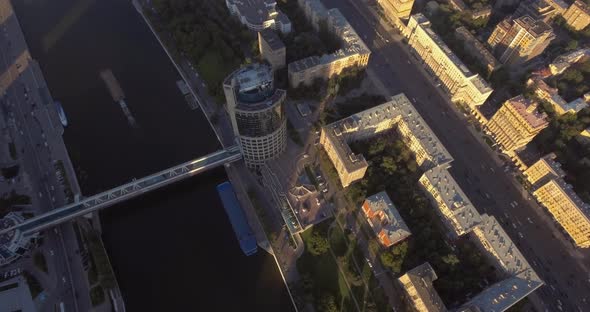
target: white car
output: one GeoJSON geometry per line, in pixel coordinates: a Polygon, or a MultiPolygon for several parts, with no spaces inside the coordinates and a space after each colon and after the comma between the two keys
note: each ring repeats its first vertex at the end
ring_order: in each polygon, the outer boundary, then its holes
{"type": "Polygon", "coordinates": [[[50,250],[50,255],[53,256],[54,256],[54,251],[52,250],[50,250]]]}
{"type": "Polygon", "coordinates": [[[371,261],[367,258],[365,258],[369,267],[372,268],[373,268],[371,261]]]}

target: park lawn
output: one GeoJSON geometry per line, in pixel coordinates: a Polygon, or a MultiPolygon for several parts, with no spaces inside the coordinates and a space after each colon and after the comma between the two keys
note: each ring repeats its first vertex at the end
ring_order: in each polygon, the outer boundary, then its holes
{"type": "MultiPolygon", "coordinates": [[[[233,62],[225,62],[219,52],[212,50],[204,54],[204,56],[197,62],[196,66],[199,73],[206,83],[209,90],[220,89],[224,79],[233,71],[240,66],[237,59],[233,62]]],[[[223,94],[213,94],[218,100],[218,96],[223,94]]]]}
{"type": "MultiPolygon", "coordinates": [[[[319,301],[322,296],[329,295],[333,295],[342,312],[343,311],[355,311],[355,307],[352,301],[351,296],[345,283],[344,277],[340,273],[337,265],[329,251],[319,256],[314,256],[306,250],[303,255],[298,259],[297,264],[298,271],[303,275],[309,275],[313,280],[313,293],[315,301],[319,301]]],[[[306,245],[311,235],[313,228],[306,231],[301,234],[302,238],[306,245]]],[[[315,226],[320,227],[326,229],[333,220],[329,219],[315,226]]]]}

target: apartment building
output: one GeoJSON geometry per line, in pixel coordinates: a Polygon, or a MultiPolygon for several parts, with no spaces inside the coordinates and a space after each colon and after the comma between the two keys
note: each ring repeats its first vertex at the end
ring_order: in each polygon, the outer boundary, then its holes
{"type": "Polygon", "coordinates": [[[340,40],[342,44],[342,49],[330,54],[319,56],[312,56],[288,64],[288,75],[290,85],[295,88],[301,85],[311,85],[317,79],[327,80],[347,69],[352,68],[364,68],[368,65],[369,57],[371,52],[357,33],[338,9],[334,9],[326,10],[318,0],[299,0],[299,3],[306,13],[307,17],[315,27],[319,28],[320,23],[325,21],[329,31],[336,35],[340,40]]]}
{"type": "Polygon", "coordinates": [[[276,0],[250,0],[246,1],[240,0],[225,0],[226,5],[231,15],[237,17],[240,22],[251,30],[259,32],[264,29],[271,28],[282,33],[290,33],[292,26],[289,18],[276,7],[276,0]]]}
{"type": "Polygon", "coordinates": [[[588,5],[582,1],[576,0],[567,10],[563,15],[564,18],[569,26],[576,30],[582,30],[590,24],[590,9],[588,5]]]}
{"type": "Polygon", "coordinates": [[[387,131],[395,127],[409,149],[414,153],[418,165],[424,170],[440,165],[449,163],[453,160],[449,153],[403,93],[392,97],[390,101],[322,127],[320,138],[320,143],[328,155],[337,170],[342,186],[346,187],[353,182],[362,178],[366,171],[368,164],[362,155],[354,154],[348,144],[355,141],[367,139],[376,135],[387,131]]]}
{"type": "Polygon", "coordinates": [[[563,14],[565,10],[558,4],[554,3],[549,0],[525,0],[521,1],[518,7],[513,16],[514,18],[519,17],[527,15],[531,17],[536,20],[541,20],[547,23],[553,18],[559,14],[563,14]]]}
{"type": "Polygon", "coordinates": [[[385,191],[383,191],[366,198],[362,205],[362,210],[364,213],[368,223],[373,230],[379,241],[386,248],[398,243],[410,236],[411,232],[399,213],[397,209],[385,191]]]}
{"type": "Polygon", "coordinates": [[[566,102],[558,93],[558,89],[550,87],[542,80],[538,78],[534,77],[527,80],[527,87],[532,88],[536,96],[550,104],[555,112],[559,116],[568,113],[576,114],[577,113],[588,106],[587,102],[583,98],[579,98],[575,100],[570,102],[566,102]]]}
{"type": "Polygon", "coordinates": [[[452,237],[456,238],[469,232],[481,222],[479,213],[466,195],[448,171],[446,166],[437,166],[427,171],[420,177],[419,182],[421,187],[441,217],[445,226],[453,233],[452,237]]]}
{"type": "Polygon", "coordinates": [[[434,270],[428,262],[426,262],[406,272],[405,274],[398,278],[398,281],[407,294],[405,297],[406,301],[418,312],[446,312],[447,310],[442,300],[435,289],[433,283],[438,277],[434,270]]]}
{"type": "Polygon", "coordinates": [[[538,103],[525,98],[521,95],[506,101],[501,107],[486,124],[486,131],[492,135],[504,152],[510,154],[528,144],[540,131],[548,126],[547,114],[537,112],[538,103]]]}
{"type": "Polygon", "coordinates": [[[453,102],[465,103],[471,108],[483,104],[493,91],[487,82],[478,75],[470,71],[431,28],[429,20],[422,14],[416,14],[411,16],[407,28],[407,35],[412,52],[418,57],[423,60],[424,65],[429,73],[439,81],[442,88],[450,97],[453,102]]]}
{"type": "Polygon", "coordinates": [[[511,65],[519,65],[541,54],[549,44],[555,37],[551,26],[541,20],[537,20],[527,15],[515,19],[509,18],[504,20],[497,25],[487,42],[494,51],[500,62],[511,65]]]}
{"type": "Polygon", "coordinates": [[[553,75],[557,75],[561,74],[571,66],[576,63],[580,61],[588,59],[590,56],[590,48],[582,48],[556,57],[554,61],[549,65],[549,69],[553,75]]]}
{"type": "Polygon", "coordinates": [[[590,205],[583,202],[573,190],[571,185],[566,184],[563,179],[553,179],[548,182],[537,189],[533,193],[537,200],[551,213],[553,217],[564,229],[569,235],[573,241],[578,247],[585,248],[590,247],[590,205]]]}
{"type": "Polygon", "coordinates": [[[474,37],[468,29],[462,26],[456,29],[455,36],[462,41],[466,52],[477,60],[481,65],[485,67],[488,73],[491,73],[500,67],[501,65],[498,61],[488,49],[478,39],[474,37]]]}
{"type": "Polygon", "coordinates": [[[565,177],[565,171],[561,168],[561,164],[559,162],[555,161],[556,157],[555,153],[550,153],[541,158],[536,162],[524,171],[523,173],[527,180],[533,187],[535,189],[542,185],[546,184],[549,180],[562,178],[565,177]]]}
{"type": "Polygon", "coordinates": [[[265,60],[271,65],[273,72],[286,66],[286,48],[284,44],[280,39],[278,35],[273,31],[269,29],[266,29],[258,32],[258,38],[259,50],[261,57],[265,60]]]}
{"type": "Polygon", "coordinates": [[[505,278],[498,282],[488,287],[474,297],[461,307],[467,311],[477,311],[486,312],[505,311],[513,305],[543,285],[544,283],[531,266],[508,235],[494,217],[486,214],[481,214],[481,222],[473,231],[476,243],[478,243],[481,250],[484,250],[486,255],[505,278]],[[474,308],[470,310],[468,308],[474,308]]]}
{"type": "Polygon", "coordinates": [[[395,24],[397,24],[409,18],[415,0],[378,0],[378,3],[385,14],[386,17],[395,24]]]}

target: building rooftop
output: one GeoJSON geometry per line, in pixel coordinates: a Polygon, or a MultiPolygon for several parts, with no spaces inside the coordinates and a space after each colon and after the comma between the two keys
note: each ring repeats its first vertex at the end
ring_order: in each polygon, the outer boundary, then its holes
{"type": "Polygon", "coordinates": [[[420,298],[423,302],[429,312],[447,311],[447,310],[442,300],[433,286],[433,282],[438,278],[434,270],[428,262],[426,262],[406,272],[405,275],[410,279],[420,298]]]}
{"type": "Polygon", "coordinates": [[[471,81],[478,90],[483,93],[487,92],[491,92],[492,90],[488,83],[476,74],[470,71],[466,65],[462,62],[438,35],[431,29],[429,20],[421,13],[418,13],[411,16],[418,22],[417,24],[419,25],[435,44],[435,45],[451,62],[455,67],[459,69],[464,76],[471,81]]]}
{"type": "Polygon", "coordinates": [[[455,229],[457,233],[470,231],[481,222],[480,216],[476,209],[469,199],[459,186],[445,166],[437,166],[425,172],[424,175],[430,182],[435,189],[443,202],[452,211],[454,220],[461,229],[455,229]]]}
{"type": "Polygon", "coordinates": [[[328,10],[328,17],[330,24],[333,29],[334,33],[339,37],[343,44],[342,50],[344,50],[346,54],[366,54],[370,53],[370,49],[369,49],[361,38],[347,20],[338,9],[335,8],[328,10]]]}
{"type": "Polygon", "coordinates": [[[266,21],[276,19],[289,23],[288,17],[278,10],[276,8],[276,0],[226,0],[230,5],[234,5],[238,10],[241,16],[247,20],[250,24],[263,25],[266,21]]]}
{"type": "Polygon", "coordinates": [[[539,162],[541,162],[548,168],[553,171],[553,173],[560,177],[564,177],[566,174],[562,167],[560,163],[555,160],[557,156],[556,155],[555,153],[550,153],[546,155],[539,159],[539,162]]]}
{"type": "Polygon", "coordinates": [[[571,112],[576,113],[582,110],[583,109],[588,107],[588,103],[582,98],[579,98],[566,104],[563,108],[566,112],[571,112]]]}
{"type": "Polygon", "coordinates": [[[503,311],[507,309],[514,304],[544,284],[543,282],[495,218],[484,213],[481,217],[481,223],[478,227],[491,251],[497,259],[498,263],[509,277],[487,288],[467,303],[467,305],[476,305],[482,312],[503,311]]]}
{"type": "Polygon", "coordinates": [[[375,215],[373,218],[369,219],[371,225],[376,234],[380,234],[382,230],[386,234],[392,245],[406,238],[411,235],[411,233],[395,206],[385,191],[383,191],[366,198],[363,205],[369,208],[375,215]]]}
{"type": "Polygon", "coordinates": [[[586,218],[590,220],[590,204],[585,203],[577,194],[574,190],[572,185],[566,183],[563,179],[559,178],[560,179],[553,179],[546,184],[550,183],[558,187],[561,191],[586,217],[586,218]]]}
{"type": "Polygon", "coordinates": [[[543,127],[547,125],[549,121],[546,120],[547,116],[545,113],[539,113],[537,110],[538,103],[531,100],[525,98],[521,95],[509,99],[505,103],[505,105],[511,105],[519,114],[531,127],[536,128],[543,127]]]}
{"type": "Polygon", "coordinates": [[[426,122],[416,110],[407,97],[403,93],[392,97],[389,103],[392,103],[395,111],[404,121],[405,123],[411,131],[413,136],[420,142],[420,144],[429,156],[434,166],[450,163],[453,159],[451,155],[431,129],[426,122]]]}
{"type": "Polygon", "coordinates": [[[277,50],[285,48],[285,47],[284,43],[280,40],[280,38],[277,34],[277,33],[272,30],[267,28],[259,32],[262,38],[268,45],[271,49],[276,51],[277,50]]]}
{"type": "Polygon", "coordinates": [[[514,23],[519,25],[532,35],[533,37],[537,38],[542,36],[549,32],[553,31],[551,26],[541,20],[536,20],[529,16],[525,15],[515,19],[514,23]]]}

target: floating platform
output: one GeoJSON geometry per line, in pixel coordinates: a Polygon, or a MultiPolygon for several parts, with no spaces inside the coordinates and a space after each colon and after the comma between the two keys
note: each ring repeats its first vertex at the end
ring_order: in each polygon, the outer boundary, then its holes
{"type": "Polygon", "coordinates": [[[239,203],[234,191],[233,187],[230,182],[225,182],[217,186],[217,190],[222,202],[224,208],[228,216],[241,248],[245,255],[248,256],[255,254],[257,251],[257,243],[255,235],[249,224],[248,224],[246,216],[239,203]]]}

